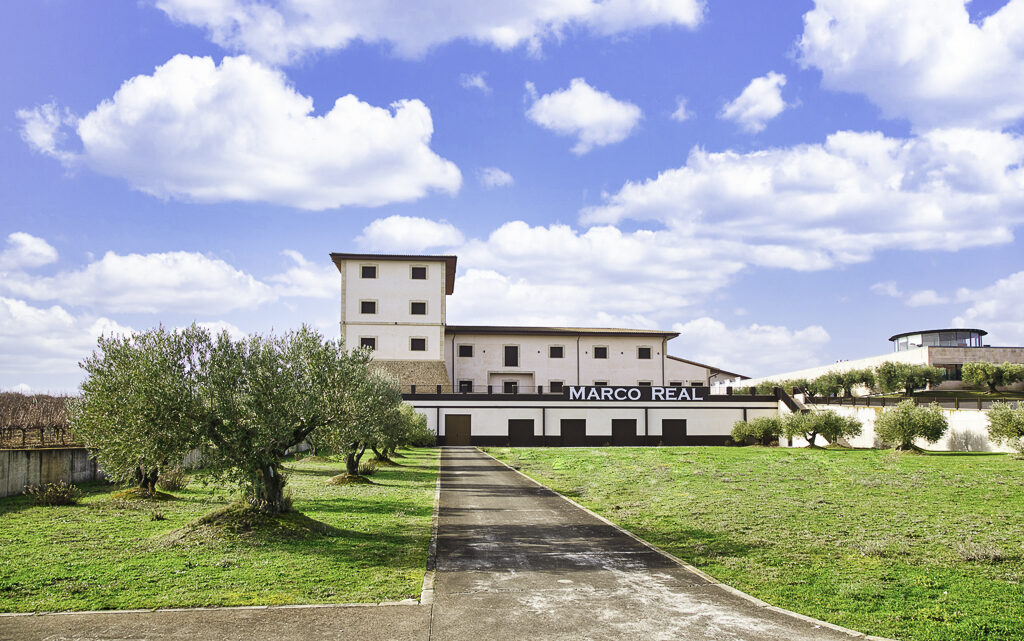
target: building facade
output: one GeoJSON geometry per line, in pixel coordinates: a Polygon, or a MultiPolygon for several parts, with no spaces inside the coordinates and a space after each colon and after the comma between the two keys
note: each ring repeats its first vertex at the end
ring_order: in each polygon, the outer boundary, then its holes
{"type": "Polygon", "coordinates": [[[456,256],[331,253],[340,275],[342,341],[347,349],[362,347],[374,350],[373,366],[399,377],[405,399],[423,413],[443,444],[589,445],[726,444],[734,421],[779,413],[780,397],[710,395],[709,384],[724,378],[743,378],[736,374],[666,353],[669,342],[679,333],[644,329],[448,325],[445,299],[454,292],[456,256]]]}

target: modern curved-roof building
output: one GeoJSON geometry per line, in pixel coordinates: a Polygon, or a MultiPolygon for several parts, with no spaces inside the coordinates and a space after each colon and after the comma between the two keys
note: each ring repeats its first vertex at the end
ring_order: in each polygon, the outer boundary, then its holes
{"type": "Polygon", "coordinates": [[[906,332],[890,336],[889,341],[894,343],[894,351],[904,351],[921,347],[983,347],[982,338],[987,335],[986,331],[979,329],[953,328],[906,332]]]}

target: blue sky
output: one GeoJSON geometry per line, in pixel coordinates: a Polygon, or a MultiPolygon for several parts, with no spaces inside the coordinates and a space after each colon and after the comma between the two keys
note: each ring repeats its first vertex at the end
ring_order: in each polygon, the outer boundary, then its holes
{"type": "Polygon", "coordinates": [[[730,1],[561,0],[501,3],[501,13],[473,2],[422,2],[413,16],[407,4],[156,0],[83,2],[12,2],[1,27],[0,147],[0,389],[72,390],[81,379],[77,364],[101,333],[201,322],[241,333],[288,329],[307,322],[336,337],[339,293],[329,251],[456,253],[461,261],[448,322],[653,327],[679,330],[669,352],[754,376],[884,352],[888,335],[911,329],[956,326],[987,328],[992,344],[1024,344],[1024,135],[1024,0],[730,1]]]}

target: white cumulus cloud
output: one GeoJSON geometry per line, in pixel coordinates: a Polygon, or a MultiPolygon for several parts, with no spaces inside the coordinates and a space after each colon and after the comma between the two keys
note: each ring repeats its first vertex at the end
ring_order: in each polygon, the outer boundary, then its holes
{"type": "Polygon", "coordinates": [[[719,114],[720,118],[736,122],[741,128],[750,133],[757,133],[765,128],[766,122],[778,116],[787,106],[781,95],[781,89],[786,83],[786,76],[773,71],[761,77],[754,78],[736,98],[725,105],[719,114]]]}
{"type": "Polygon", "coordinates": [[[43,239],[23,232],[15,232],[8,235],[6,248],[0,252],[0,270],[16,269],[37,267],[57,261],[58,255],[57,250],[43,239]]]}
{"type": "Polygon", "coordinates": [[[393,0],[363,0],[359,2],[329,2],[302,0],[157,0],[156,5],[173,19],[205,29],[211,40],[223,47],[250,54],[273,63],[288,63],[310,52],[342,49],[354,41],[389,44],[399,56],[418,57],[433,47],[455,40],[467,40],[507,50],[523,45],[537,53],[545,40],[556,40],[576,28],[598,35],[611,36],[660,25],[694,28],[702,21],[704,6],[703,0],[552,0],[543,2],[517,0],[489,3],[430,0],[412,3],[393,0]]]}
{"type": "Polygon", "coordinates": [[[864,261],[881,249],[952,250],[1010,242],[1014,228],[1024,222],[1024,138],[1006,133],[960,129],[932,131],[915,138],[889,138],[880,133],[836,132],[822,144],[808,144],[743,153],[729,151],[712,153],[695,146],[683,166],[661,172],[656,178],[627,183],[617,192],[605,195],[603,203],[580,212],[584,224],[616,223],[625,219],[654,220],[695,237],[745,244],[745,260],[757,265],[811,270],[864,261]]]}
{"type": "Polygon", "coordinates": [[[479,177],[481,184],[485,187],[489,188],[507,186],[514,184],[514,178],[508,173],[496,167],[488,167],[481,170],[479,177]]]}
{"type": "MultiPolygon", "coordinates": [[[[579,156],[586,153],[596,146],[602,146],[620,142],[630,135],[642,117],[642,109],[631,103],[617,100],[608,93],[599,91],[592,87],[582,78],[574,78],[567,89],[560,90],[535,98],[527,111],[527,116],[538,125],[562,135],[575,136],[578,141],[571,150],[579,156]]],[[[532,95],[535,91],[532,83],[527,83],[527,89],[532,95]]]]}
{"type": "Polygon", "coordinates": [[[969,307],[952,320],[955,326],[976,328],[988,331],[990,335],[984,340],[987,344],[1007,346],[1024,346],[1024,271],[1020,271],[999,280],[988,286],[977,289],[963,288],[958,290],[956,296],[958,301],[969,303],[969,307]]]}
{"type": "Polygon", "coordinates": [[[130,334],[133,330],[106,317],[75,316],[60,306],[45,308],[35,307],[23,301],[0,296],[0,376],[16,380],[30,374],[52,374],[57,376],[78,373],[77,362],[90,354],[101,334],[130,334]]]}
{"type": "Polygon", "coordinates": [[[449,247],[461,244],[464,240],[462,233],[451,223],[435,221],[423,218],[394,215],[384,218],[375,220],[363,229],[362,234],[355,240],[359,245],[369,250],[385,253],[399,253],[405,251],[418,252],[430,248],[449,247]]]}
{"type": "Polygon", "coordinates": [[[679,97],[681,98],[677,98],[676,108],[673,112],[670,117],[677,122],[683,122],[690,119],[695,115],[692,111],[688,109],[686,98],[679,97]]]}
{"type": "Polygon", "coordinates": [[[480,91],[485,94],[490,94],[492,90],[486,81],[486,73],[480,72],[481,73],[465,74],[467,73],[461,74],[459,79],[461,87],[468,89],[475,89],[480,91]]]}
{"type": "Polygon", "coordinates": [[[299,252],[292,250],[285,250],[282,254],[290,259],[292,265],[282,273],[274,275],[269,279],[274,286],[278,295],[292,297],[331,298],[338,296],[340,291],[340,281],[339,272],[333,263],[325,258],[319,261],[311,261],[307,259],[299,252]]]}
{"type": "Polygon", "coordinates": [[[272,288],[222,260],[191,252],[175,252],[119,255],[108,251],[101,259],[91,262],[79,269],[60,272],[53,276],[37,276],[15,271],[0,281],[0,290],[19,297],[32,300],[55,300],[63,305],[82,306],[104,312],[130,312],[153,313],[168,311],[219,313],[237,309],[251,309],[276,298],[272,288]]]}
{"type": "Polygon", "coordinates": [[[257,201],[313,210],[414,201],[434,191],[456,193],[462,179],[458,168],[429,149],[433,126],[429,109],[419,100],[400,100],[387,109],[371,106],[352,95],[340,97],[324,115],[313,115],[313,100],[296,92],[281,73],[243,56],[224,58],[218,67],[211,58],[177,55],[150,74],[131,78],[108,100],[77,121],[75,131],[82,144],[81,152],[64,151],[57,146],[58,134],[53,130],[61,122],[50,105],[20,112],[23,136],[34,148],[68,163],[82,164],[99,173],[122,178],[138,190],[160,197],[200,202],[257,201]]]}
{"type": "Polygon", "coordinates": [[[831,338],[825,329],[817,325],[811,325],[802,329],[792,329],[782,326],[755,324],[737,327],[728,327],[721,321],[705,316],[686,322],[673,325],[672,330],[680,332],[680,336],[672,341],[673,351],[683,354],[688,358],[751,377],[763,376],[779,372],[800,369],[821,364],[819,355],[831,338]]]}
{"type": "Polygon", "coordinates": [[[798,44],[801,64],[821,70],[825,88],[863,94],[891,118],[907,118],[918,130],[954,126],[1001,128],[1024,117],[1024,0],[1011,0],[979,23],[971,22],[965,0],[874,0],[870,2],[850,2],[846,0],[816,0],[814,9],[804,15],[804,30],[798,44]]]}

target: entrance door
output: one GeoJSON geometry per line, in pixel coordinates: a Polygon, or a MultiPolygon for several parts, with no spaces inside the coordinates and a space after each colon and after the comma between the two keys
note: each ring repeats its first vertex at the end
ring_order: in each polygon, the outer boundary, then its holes
{"type": "Polygon", "coordinates": [[[637,421],[634,419],[612,419],[612,443],[616,446],[629,446],[637,444],[637,421]]]}
{"type": "Polygon", "coordinates": [[[526,447],[534,445],[534,420],[530,419],[509,419],[508,424],[509,444],[514,447],[526,447]]]}
{"type": "Polygon", "coordinates": [[[662,422],[662,444],[666,446],[676,446],[685,445],[687,440],[687,428],[685,419],[664,419],[662,422]]]}
{"type": "Polygon", "coordinates": [[[471,415],[445,415],[445,445],[471,445],[471,415]]]}
{"type": "Polygon", "coordinates": [[[561,419],[560,426],[562,445],[567,446],[586,446],[586,419],[561,419]]]}

